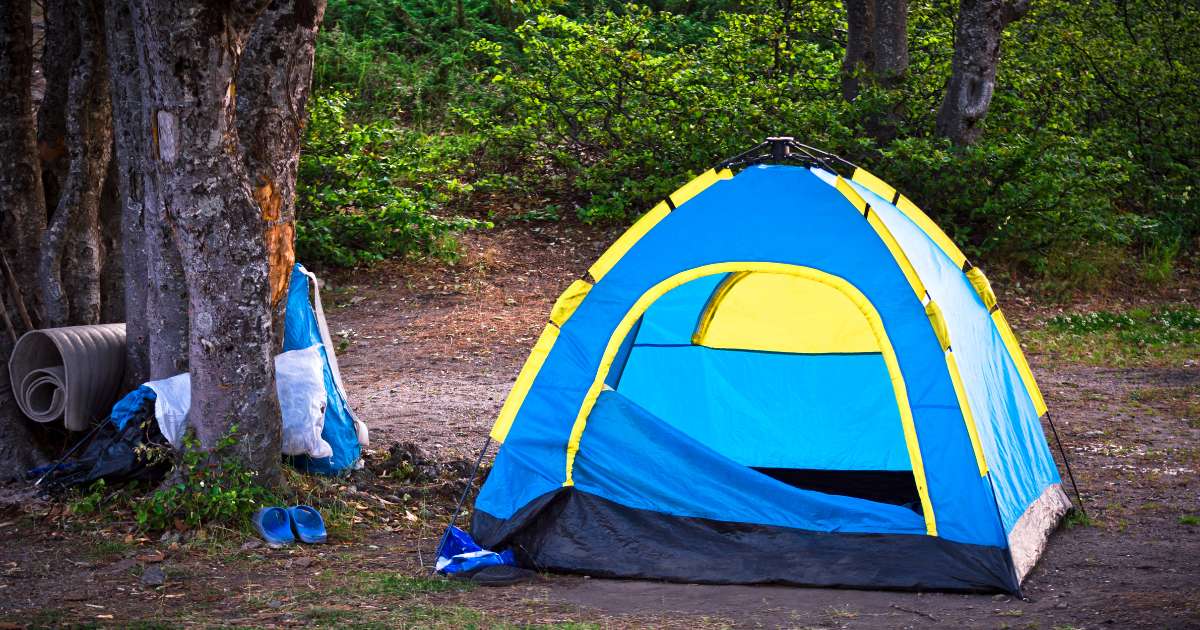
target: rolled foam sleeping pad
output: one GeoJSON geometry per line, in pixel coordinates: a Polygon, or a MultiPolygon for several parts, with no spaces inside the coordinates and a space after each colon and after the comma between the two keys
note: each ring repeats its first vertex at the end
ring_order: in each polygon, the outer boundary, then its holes
{"type": "Polygon", "coordinates": [[[33,420],[44,423],[53,422],[62,418],[67,429],[75,431],[87,430],[93,421],[104,418],[118,395],[123,376],[126,340],[125,323],[56,328],[31,331],[22,336],[14,348],[9,362],[10,376],[15,397],[22,412],[33,420]]]}

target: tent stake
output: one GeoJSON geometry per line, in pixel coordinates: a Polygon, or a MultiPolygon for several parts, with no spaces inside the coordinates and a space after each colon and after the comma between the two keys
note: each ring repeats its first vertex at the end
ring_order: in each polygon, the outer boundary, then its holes
{"type": "Polygon", "coordinates": [[[1061,455],[1063,459],[1064,464],[1081,512],[1085,517],[1087,516],[1079,489],[1077,485],[1062,441],[1058,433],[1051,414],[1047,411],[1046,416],[1053,433],[1061,455]]]}
{"type": "Polygon", "coordinates": [[[458,501],[449,524],[439,540],[438,544],[433,553],[436,572],[436,560],[442,546],[449,535],[451,529],[455,526],[457,519],[468,496],[472,487],[482,461],[493,438],[489,435],[478,455],[463,491],[458,501]]]}

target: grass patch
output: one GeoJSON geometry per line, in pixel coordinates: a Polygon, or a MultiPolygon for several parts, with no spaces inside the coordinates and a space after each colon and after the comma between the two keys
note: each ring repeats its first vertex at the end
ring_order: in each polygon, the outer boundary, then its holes
{"type": "Polygon", "coordinates": [[[1099,366],[1123,367],[1134,366],[1178,366],[1200,355],[1200,309],[1185,304],[1154,309],[1135,308],[1125,312],[1099,311],[1055,316],[1046,322],[1044,328],[1028,332],[1024,339],[1030,351],[1068,362],[1099,366]]]}
{"type": "Polygon", "coordinates": [[[396,573],[367,573],[350,576],[342,590],[365,595],[390,595],[405,598],[426,594],[464,591],[472,589],[474,584],[470,582],[453,580],[437,577],[414,577],[396,573]]]}
{"type": "Polygon", "coordinates": [[[1091,527],[1095,526],[1095,521],[1088,515],[1084,512],[1076,508],[1072,508],[1068,512],[1064,521],[1066,529],[1073,529],[1077,527],[1091,527]]]}
{"type": "Polygon", "coordinates": [[[1200,516],[1192,515],[1184,515],[1179,517],[1179,524],[1187,526],[1200,526],[1200,516]]]}

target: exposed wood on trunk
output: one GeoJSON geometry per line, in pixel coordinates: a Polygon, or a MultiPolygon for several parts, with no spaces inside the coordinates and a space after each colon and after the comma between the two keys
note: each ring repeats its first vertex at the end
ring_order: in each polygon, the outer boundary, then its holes
{"type": "Polygon", "coordinates": [[[276,351],[281,349],[288,283],[294,262],[295,187],[307,100],[310,93],[316,36],[326,5],[325,0],[274,0],[257,20],[237,75],[237,110],[239,138],[256,201],[267,224],[264,233],[268,262],[276,351]]]}
{"type": "MultiPolygon", "coordinates": [[[[33,70],[32,25],[29,2],[0,2],[0,76],[6,77],[6,85],[0,92],[0,155],[5,155],[6,167],[0,170],[0,254],[15,264],[6,267],[0,277],[1,308],[6,310],[6,319],[25,332],[13,296],[22,293],[22,286],[33,286],[37,268],[29,263],[40,239],[45,216],[40,166],[37,159],[36,129],[31,88],[33,70]]],[[[13,346],[11,336],[0,333],[0,479],[8,479],[44,462],[26,421],[19,412],[12,396],[7,363],[13,346]]]]}
{"type": "MultiPolygon", "coordinates": [[[[77,52],[68,79],[65,118],[68,167],[58,186],[58,198],[43,238],[39,259],[39,288],[45,326],[98,323],[100,315],[100,272],[102,261],[99,216],[101,189],[111,155],[111,105],[108,92],[108,75],[105,59],[102,7],[89,0],[68,0],[57,17],[76,29],[77,52]]],[[[52,78],[48,76],[47,99],[58,92],[52,78]]],[[[47,128],[55,125],[49,117],[44,117],[47,128]]],[[[46,56],[53,54],[48,40],[46,56]]],[[[64,28],[58,25],[47,32],[64,28]]],[[[64,34],[64,39],[71,40],[73,36],[64,34]]],[[[55,169],[53,177],[61,177],[55,169]]]]}
{"type": "Polygon", "coordinates": [[[994,92],[1003,30],[1010,23],[1023,16],[1029,9],[1029,0],[961,0],[956,27],[955,44],[951,75],[937,119],[937,132],[958,145],[968,145],[976,142],[982,133],[981,124],[987,113],[994,92]]]}
{"type": "Polygon", "coordinates": [[[211,450],[236,426],[237,442],[231,455],[259,474],[260,483],[279,483],[281,420],[274,385],[270,298],[266,247],[263,238],[266,223],[254,199],[238,145],[234,88],[234,76],[253,23],[267,2],[236,2],[216,4],[194,0],[165,3],[148,0],[135,0],[139,56],[145,72],[151,125],[150,150],[155,166],[152,178],[183,260],[191,318],[189,350],[192,396],[188,423],[203,448],[211,450]]]}

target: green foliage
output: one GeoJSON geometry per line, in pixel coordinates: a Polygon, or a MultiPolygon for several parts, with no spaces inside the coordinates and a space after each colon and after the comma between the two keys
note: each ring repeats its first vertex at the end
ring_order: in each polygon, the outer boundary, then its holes
{"type": "Polygon", "coordinates": [[[656,0],[642,5],[610,0],[521,0],[510,3],[475,0],[336,0],[330,3],[317,54],[315,111],[338,109],[338,123],[311,130],[306,150],[319,152],[324,161],[306,160],[307,209],[299,229],[303,254],[343,266],[400,254],[438,255],[445,236],[469,225],[438,217],[482,191],[548,200],[554,211],[524,214],[520,220],[551,220],[572,206],[583,221],[629,221],[689,178],[769,135],[790,134],[863,165],[902,190],[945,227],[970,256],[1004,260],[1041,276],[1053,288],[1100,287],[1127,270],[1149,283],[1167,283],[1200,234],[1200,195],[1196,194],[1200,125],[1200,6],[1149,0],[1097,4],[1045,0],[1005,31],[998,84],[982,140],[970,148],[953,147],[935,134],[934,123],[950,70],[957,3],[940,0],[909,2],[910,70],[894,87],[883,88],[864,78],[858,98],[846,103],[841,93],[845,22],[843,4],[834,0],[806,2],[656,0]]]}
{"type": "Polygon", "coordinates": [[[456,254],[455,232],[486,225],[476,220],[439,216],[443,204],[453,196],[472,190],[472,186],[453,175],[450,164],[464,162],[477,146],[470,136],[423,136],[381,120],[363,124],[351,123],[346,116],[347,95],[319,95],[309,108],[310,120],[298,175],[296,250],[300,260],[347,266],[368,263],[395,256],[416,255],[453,259],[456,254]]]}
{"type": "Polygon", "coordinates": [[[105,481],[100,479],[90,485],[87,490],[70,502],[70,509],[73,514],[84,515],[88,515],[95,514],[103,507],[108,491],[105,481]]]}
{"type": "Polygon", "coordinates": [[[181,529],[196,529],[209,525],[222,525],[235,529],[248,529],[251,515],[260,507],[277,503],[276,498],[270,491],[257,484],[255,473],[244,468],[235,458],[215,456],[234,447],[238,440],[235,426],[228,435],[220,440],[213,452],[201,451],[199,444],[190,433],[184,440],[184,448],[177,462],[172,483],[161,488],[135,505],[135,520],[141,528],[152,531],[174,528],[181,529]]]}
{"type": "Polygon", "coordinates": [[[1187,526],[1200,526],[1200,516],[1192,515],[1184,515],[1180,516],[1178,520],[1180,524],[1187,526]]]}

